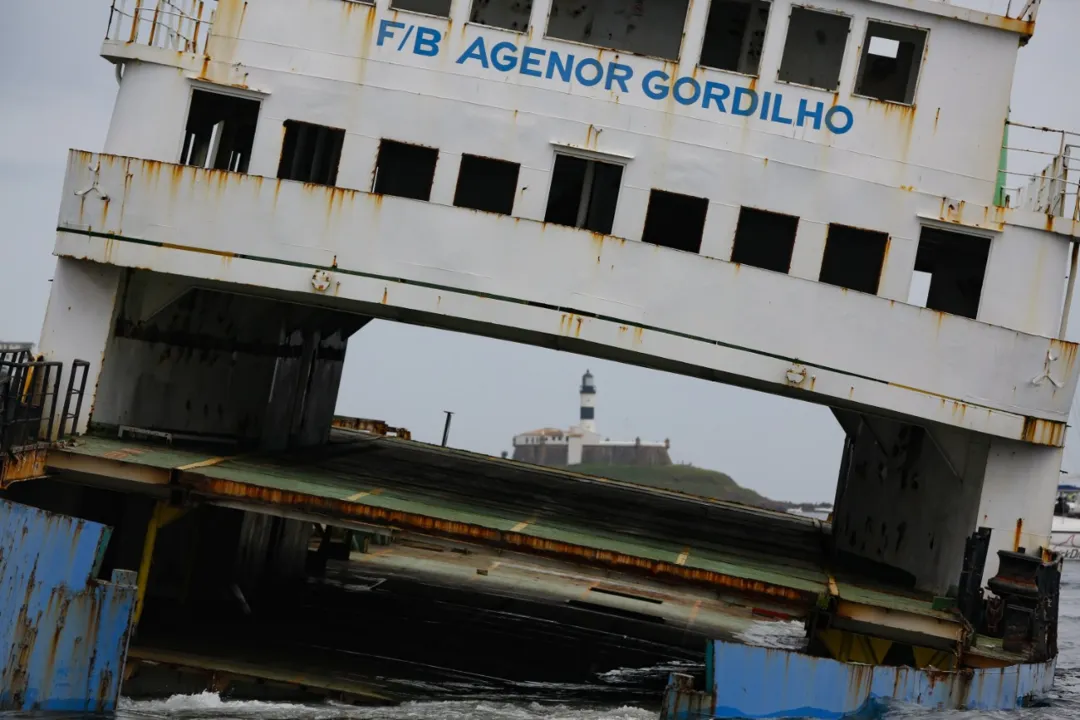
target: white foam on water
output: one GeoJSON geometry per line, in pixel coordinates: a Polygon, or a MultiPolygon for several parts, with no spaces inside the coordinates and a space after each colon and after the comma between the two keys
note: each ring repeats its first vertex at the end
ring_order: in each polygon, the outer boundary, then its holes
{"type": "Polygon", "coordinates": [[[194,695],[177,695],[164,700],[137,701],[121,699],[117,720],[152,718],[201,718],[217,720],[249,720],[253,718],[272,720],[656,720],[656,712],[633,707],[606,709],[577,708],[564,705],[548,705],[535,702],[524,704],[482,701],[407,702],[391,707],[359,707],[334,703],[315,705],[224,700],[214,692],[205,692],[194,695]]]}
{"type": "Polygon", "coordinates": [[[671,673],[690,673],[703,669],[704,664],[685,661],[674,661],[669,663],[652,667],[640,668],[620,668],[598,674],[599,680],[612,685],[620,685],[637,684],[650,678],[661,677],[665,678],[671,673]]]}
{"type": "Polygon", "coordinates": [[[791,621],[755,621],[748,629],[736,634],[738,640],[748,645],[760,647],[779,649],[802,650],[807,646],[806,631],[803,622],[793,620],[791,621]]]}

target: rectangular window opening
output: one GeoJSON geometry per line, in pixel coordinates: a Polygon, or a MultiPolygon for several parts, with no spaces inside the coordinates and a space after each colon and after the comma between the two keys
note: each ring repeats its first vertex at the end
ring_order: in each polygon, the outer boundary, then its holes
{"type": "Polygon", "coordinates": [[[839,14],[814,10],[802,7],[793,7],[790,15],[788,31],[778,76],[779,80],[834,91],[838,88],[842,63],[850,26],[850,18],[839,14]]]}
{"type": "Polygon", "coordinates": [[[402,10],[416,12],[441,17],[449,17],[451,4],[451,0],[392,0],[391,4],[391,8],[395,10],[402,10]]]}
{"type": "Polygon", "coordinates": [[[870,294],[877,294],[889,238],[887,233],[862,229],[830,223],[818,281],[870,294]]]}
{"type": "Polygon", "coordinates": [[[508,215],[512,213],[516,192],[520,165],[516,163],[466,154],[462,156],[453,205],[508,215]]]}
{"type": "Polygon", "coordinates": [[[700,64],[707,67],[753,75],[758,74],[771,3],[769,0],[713,0],[709,11],[700,58],[700,64]]]}
{"type": "Polygon", "coordinates": [[[186,128],[185,139],[181,154],[181,164],[238,172],[247,172],[250,160],[260,106],[259,101],[225,94],[195,89],[192,94],[186,128]]]}
{"type": "Polygon", "coordinates": [[[567,155],[557,154],[553,170],[545,218],[545,222],[577,227],[608,235],[612,230],[623,169],[621,165],[567,155]]]}
{"type": "Polygon", "coordinates": [[[709,201],[705,198],[701,198],[654,189],[650,196],[644,228],[641,240],[644,242],[680,250],[697,253],[700,249],[709,201]]]}
{"type": "Polygon", "coordinates": [[[470,13],[470,22],[519,32],[523,32],[528,29],[532,6],[532,0],[473,0],[470,13]]]}
{"type": "Polygon", "coordinates": [[[438,149],[409,144],[383,139],[380,143],[373,185],[373,193],[416,199],[425,201],[429,200],[438,156],[438,149]]]}
{"type": "Polygon", "coordinates": [[[798,217],[746,207],[741,207],[731,258],[731,262],[743,264],[786,274],[789,270],[799,221],[798,217]]]}
{"type": "Polygon", "coordinates": [[[869,21],[855,88],[856,94],[881,100],[911,105],[914,101],[916,87],[926,40],[927,32],[920,29],[893,25],[875,21],[869,21]]]}
{"type": "Polygon", "coordinates": [[[915,265],[915,272],[929,274],[929,284],[925,298],[925,307],[936,310],[975,319],[977,315],[990,247],[989,238],[928,227],[923,227],[920,235],[915,265]]]}
{"type": "Polygon", "coordinates": [[[550,37],[676,61],[679,56],[688,7],[688,0],[665,0],[648,3],[643,0],[553,0],[546,33],[550,37]]]}
{"type": "Polygon", "coordinates": [[[345,135],[345,130],[287,119],[284,124],[285,131],[277,178],[332,186],[336,184],[339,163],[345,135]]]}

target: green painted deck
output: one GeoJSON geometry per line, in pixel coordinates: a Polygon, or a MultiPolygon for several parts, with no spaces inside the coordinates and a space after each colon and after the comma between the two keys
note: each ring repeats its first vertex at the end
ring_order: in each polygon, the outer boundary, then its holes
{"type": "MultiPolygon", "coordinates": [[[[450,537],[652,574],[682,582],[719,586],[722,593],[778,603],[796,617],[810,612],[821,596],[831,593],[827,557],[828,526],[807,518],[711,500],[415,442],[337,430],[328,446],[276,454],[254,452],[222,455],[223,447],[181,449],[163,445],[161,441],[97,436],[82,437],[72,446],[52,452],[63,455],[65,468],[82,457],[137,465],[161,472],[161,482],[172,482],[207,500],[252,508],[278,505],[317,521],[339,519],[450,537]]],[[[931,623],[957,623],[953,614],[932,610],[932,596],[837,577],[832,579],[839,599],[920,618],[931,623]]]]}

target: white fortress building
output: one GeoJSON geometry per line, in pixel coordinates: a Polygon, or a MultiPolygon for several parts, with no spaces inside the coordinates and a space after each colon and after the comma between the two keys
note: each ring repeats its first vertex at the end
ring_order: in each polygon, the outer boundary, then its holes
{"type": "Polygon", "coordinates": [[[597,393],[593,375],[587,370],[581,381],[579,423],[566,430],[555,428],[543,428],[515,435],[513,439],[513,459],[540,465],[569,466],[584,464],[645,466],[652,465],[670,465],[670,441],[657,442],[643,441],[639,438],[629,441],[616,441],[598,434],[595,415],[597,393]]]}
{"type": "Polygon", "coordinates": [[[1076,344],[1065,339],[1077,259],[1076,179],[1068,171],[1073,135],[1051,135],[1047,171],[1029,182],[1004,163],[1011,86],[1017,55],[1033,32],[1036,3],[970,2],[972,9],[939,0],[574,0],[218,0],[115,0],[101,54],[114,63],[120,91],[102,152],[71,150],[53,245],[59,259],[39,348],[48,360],[89,360],[82,428],[127,426],[229,440],[270,449],[319,444],[328,437],[343,359],[372,317],[452,330],[624,362],[829,406],[847,435],[834,506],[834,557],[902,574],[917,590],[942,594],[958,581],[967,540],[981,526],[992,533],[984,577],[996,574],[999,549],[1036,556],[1048,545],[1068,414],[1079,371],[1076,344]]]}

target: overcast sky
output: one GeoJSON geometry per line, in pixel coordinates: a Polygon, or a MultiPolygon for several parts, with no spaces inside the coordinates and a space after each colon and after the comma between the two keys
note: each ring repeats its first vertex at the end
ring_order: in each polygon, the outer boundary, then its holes
{"type": "MultiPolygon", "coordinates": [[[[418,440],[440,441],[444,410],[454,410],[451,445],[494,454],[510,449],[512,434],[542,426],[567,427],[577,419],[579,377],[588,367],[597,378],[597,429],[615,439],[671,439],[673,459],[727,472],[740,483],[779,500],[832,500],[843,436],[827,408],[701,381],[563,353],[380,322],[369,325],[351,340],[338,409],[342,414],[378,418],[410,428],[418,440]]],[[[112,66],[98,55],[108,18],[108,0],[3,0],[4,18],[0,25],[0,177],[0,340],[38,340],[55,261],[51,254],[67,149],[101,150],[117,90],[112,66]]],[[[1014,85],[1013,119],[1033,124],[1080,129],[1080,94],[1075,90],[1080,59],[1080,0],[1044,0],[1035,39],[1022,51],[1014,85]]],[[[1069,450],[1065,468],[1073,469],[1075,450],[1069,450]]],[[[1080,325],[1080,311],[1074,311],[1074,328],[1080,325]]]]}

